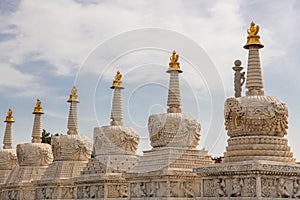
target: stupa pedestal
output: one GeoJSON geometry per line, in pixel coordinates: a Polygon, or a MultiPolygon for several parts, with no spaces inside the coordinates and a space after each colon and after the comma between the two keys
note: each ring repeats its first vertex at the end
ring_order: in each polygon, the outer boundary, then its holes
{"type": "MultiPolygon", "coordinates": [[[[249,199],[254,200],[287,199],[300,198],[300,165],[296,164],[286,138],[284,137],[287,133],[288,115],[288,110],[285,104],[277,98],[272,96],[264,96],[262,72],[260,67],[259,50],[264,46],[260,43],[258,33],[259,27],[252,22],[248,34],[248,40],[245,48],[249,50],[247,75],[246,84],[246,96],[227,99],[225,103],[225,126],[229,137],[223,163],[212,166],[198,168],[194,170],[201,177],[202,187],[202,196],[196,199],[204,200],[211,199],[249,199]]],[[[240,62],[234,62],[240,65],[240,62]]]]}
{"type": "Polygon", "coordinates": [[[52,136],[51,143],[54,159],[53,163],[51,163],[40,180],[35,182],[36,188],[36,199],[76,199],[76,188],[72,178],[77,177],[86,165],[91,156],[92,150],[92,144],[90,140],[86,137],[78,135],[78,131],[77,108],[76,104],[79,102],[77,96],[77,90],[75,86],[74,86],[68,102],[70,102],[70,108],[68,122],[68,135],[52,136]]]}
{"type": "Polygon", "coordinates": [[[5,186],[2,192],[2,199],[5,200],[12,200],[10,199],[21,200],[25,199],[28,200],[35,200],[35,187],[33,183],[35,180],[39,180],[42,176],[50,163],[52,162],[53,158],[51,147],[50,144],[40,143],[42,134],[42,130],[41,125],[42,124],[41,117],[43,113],[40,100],[38,99],[33,113],[35,116],[33,128],[32,133],[32,143],[18,144],[17,147],[17,152],[18,164],[20,165],[15,167],[8,178],[5,186]]]}
{"type": "Polygon", "coordinates": [[[53,136],[51,140],[52,147],[54,159],[53,163],[49,165],[44,175],[39,181],[35,182],[36,188],[37,199],[76,199],[76,188],[72,178],[78,176],[83,169],[86,165],[91,155],[92,149],[92,145],[89,139],[85,137],[81,137],[77,135],[64,135],[60,136],[53,136]]]}
{"type": "Polygon", "coordinates": [[[77,186],[77,199],[127,199],[129,196],[129,185],[127,180],[121,175],[136,165],[138,158],[135,154],[138,146],[139,138],[133,128],[121,126],[105,126],[103,127],[95,128],[94,133],[94,158],[92,158],[84,169],[79,177],[74,179],[77,186]]]}
{"type": "Polygon", "coordinates": [[[134,200],[143,199],[195,199],[196,196],[200,196],[201,190],[200,178],[192,169],[199,166],[209,165],[213,163],[211,158],[206,151],[197,149],[198,144],[200,137],[200,123],[193,116],[181,113],[181,102],[179,84],[178,74],[182,72],[177,61],[179,57],[174,50],[169,67],[170,79],[168,99],[168,113],[151,115],[148,120],[148,129],[150,137],[152,149],[148,151],[144,151],[142,156],[136,166],[124,175],[130,181],[130,199],[134,200]]]}
{"type": "Polygon", "coordinates": [[[22,199],[35,200],[35,186],[33,185],[33,181],[41,179],[46,170],[48,166],[52,161],[53,158],[50,144],[36,143],[26,143],[17,145],[17,153],[19,165],[14,168],[9,177],[7,181],[6,185],[3,189],[2,194],[2,199],[5,200],[13,199],[20,200],[22,199]]]}
{"type": "Polygon", "coordinates": [[[123,126],[123,119],[122,104],[121,89],[123,89],[121,80],[122,74],[118,71],[113,82],[112,88],[114,91],[111,116],[111,125],[109,126],[96,127],[94,130],[94,158],[92,158],[82,172],[80,176],[74,179],[77,186],[77,199],[129,199],[129,183],[122,175],[136,165],[138,158],[136,154],[139,142],[139,137],[134,128],[123,126]]]}
{"type": "Polygon", "coordinates": [[[192,116],[179,113],[168,113],[166,114],[149,116],[149,124],[148,124],[151,142],[153,149],[148,151],[144,151],[142,156],[136,166],[125,175],[129,180],[131,189],[130,194],[130,199],[183,199],[193,199],[197,196],[200,196],[201,189],[200,178],[192,170],[193,168],[212,164],[211,158],[206,151],[197,149],[197,147],[200,135],[200,124],[192,116]]]}

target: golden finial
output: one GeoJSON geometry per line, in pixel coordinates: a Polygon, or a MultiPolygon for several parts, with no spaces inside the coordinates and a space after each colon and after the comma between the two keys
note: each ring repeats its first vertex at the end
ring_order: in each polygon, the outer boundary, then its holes
{"type": "Polygon", "coordinates": [[[248,34],[247,39],[247,43],[244,47],[244,48],[249,49],[249,46],[254,45],[259,46],[257,47],[262,48],[265,47],[261,44],[260,40],[260,36],[258,35],[257,35],[259,31],[259,26],[257,25],[252,21],[250,25],[250,27],[247,31],[248,34]]]}
{"type": "Polygon", "coordinates": [[[112,89],[116,88],[120,88],[123,89],[122,84],[122,80],[121,82],[122,75],[120,71],[118,69],[117,73],[118,74],[116,74],[111,87],[112,89]]]}
{"type": "Polygon", "coordinates": [[[179,55],[175,53],[177,52],[174,50],[171,57],[170,56],[170,61],[174,63],[178,61],[179,55]]]}
{"type": "Polygon", "coordinates": [[[257,34],[259,31],[259,26],[258,25],[254,25],[256,24],[252,21],[250,25],[250,29],[247,30],[249,36],[257,35],[257,34]]]}
{"type": "Polygon", "coordinates": [[[178,62],[179,56],[176,52],[175,50],[174,50],[171,57],[170,58],[169,68],[167,72],[173,71],[177,71],[181,73],[182,71],[180,68],[180,63],[178,62]]]}
{"type": "Polygon", "coordinates": [[[71,89],[71,93],[67,102],[78,102],[79,103],[77,92],[77,90],[76,86],[73,86],[72,91],[71,89]]]}
{"type": "Polygon", "coordinates": [[[41,106],[41,100],[38,98],[36,102],[36,105],[34,109],[33,114],[44,114],[43,111],[43,110],[41,106]]]}
{"type": "Polygon", "coordinates": [[[12,110],[10,107],[9,110],[8,110],[5,122],[9,122],[14,123],[15,121],[14,122],[14,117],[12,115],[12,110]]]}

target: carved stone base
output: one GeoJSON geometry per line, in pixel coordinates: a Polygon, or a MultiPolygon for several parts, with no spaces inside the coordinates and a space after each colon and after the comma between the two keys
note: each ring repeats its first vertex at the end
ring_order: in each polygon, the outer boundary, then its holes
{"type": "Polygon", "coordinates": [[[49,165],[49,166],[41,180],[35,182],[36,190],[36,199],[72,199],[76,198],[76,188],[72,180],[72,178],[79,176],[81,172],[88,162],[89,161],[56,161],[49,165]]]}
{"type": "Polygon", "coordinates": [[[128,177],[130,184],[130,199],[134,200],[141,199],[147,199],[151,200],[160,199],[193,199],[198,196],[200,196],[201,190],[201,185],[200,178],[195,175],[196,174],[190,173],[186,173],[183,171],[164,172],[162,171],[155,175],[151,173],[135,176],[134,174],[128,175],[128,177]]]}
{"type": "Polygon", "coordinates": [[[246,161],[240,162],[228,163],[194,169],[201,177],[202,189],[202,194],[201,199],[255,199],[300,198],[300,165],[294,164],[289,164],[281,162],[263,161],[246,161]]]}
{"type": "Polygon", "coordinates": [[[3,187],[2,194],[2,200],[9,200],[13,199],[18,200],[35,200],[35,187],[32,183],[32,181],[39,180],[43,175],[47,168],[47,166],[17,166],[12,170],[11,174],[8,179],[7,182],[6,186],[3,187]]]}
{"type": "Polygon", "coordinates": [[[138,159],[137,156],[131,155],[104,155],[99,157],[91,159],[87,165],[82,172],[80,176],[73,179],[77,186],[77,199],[127,199],[129,196],[129,183],[122,175],[123,172],[128,171],[135,165],[138,159]]]}
{"type": "Polygon", "coordinates": [[[54,181],[49,180],[48,182],[43,182],[42,184],[40,181],[36,187],[36,200],[53,199],[53,200],[62,199],[76,199],[76,188],[72,180],[73,179],[63,179],[54,181]]]}
{"type": "Polygon", "coordinates": [[[129,183],[124,179],[126,178],[122,178],[120,173],[112,173],[108,174],[104,174],[96,176],[87,176],[76,179],[77,191],[77,199],[112,199],[110,200],[119,199],[129,199],[129,183]]]}
{"type": "Polygon", "coordinates": [[[213,163],[206,151],[201,151],[197,149],[190,149],[171,147],[163,147],[161,148],[154,148],[149,151],[145,151],[137,165],[137,166],[124,175],[130,181],[130,199],[171,199],[193,199],[198,196],[200,196],[201,190],[200,191],[201,186],[200,177],[191,171],[197,166],[209,165],[213,163]]]}

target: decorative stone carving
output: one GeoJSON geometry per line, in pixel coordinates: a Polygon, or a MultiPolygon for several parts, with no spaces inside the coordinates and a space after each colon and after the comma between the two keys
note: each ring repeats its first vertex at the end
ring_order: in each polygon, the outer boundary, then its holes
{"type": "Polygon", "coordinates": [[[242,192],[242,196],[249,197],[255,197],[256,195],[256,179],[253,177],[249,178],[243,178],[242,181],[243,187],[242,185],[243,190],[242,192]]]}
{"type": "Polygon", "coordinates": [[[284,178],[279,178],[277,181],[276,189],[277,191],[278,197],[283,198],[291,198],[292,196],[287,190],[286,182],[284,178]]]}
{"type": "Polygon", "coordinates": [[[138,198],[142,197],[146,197],[146,191],[145,184],[142,182],[143,183],[139,182],[137,183],[135,183],[131,185],[132,191],[132,197],[138,197],[138,198]]]}
{"type": "Polygon", "coordinates": [[[300,180],[299,179],[294,181],[294,186],[293,184],[294,190],[293,189],[294,192],[293,197],[296,198],[300,198],[300,180]]]}
{"type": "Polygon", "coordinates": [[[134,155],[136,152],[138,147],[139,141],[139,137],[135,130],[134,129],[130,127],[120,126],[102,126],[104,127],[95,128],[94,135],[94,152],[97,157],[97,155],[106,154],[129,154],[134,155]]]}
{"type": "Polygon", "coordinates": [[[214,194],[214,196],[217,197],[225,197],[226,195],[226,188],[225,181],[222,179],[215,179],[214,182],[213,189],[212,187],[214,194]]]}
{"type": "Polygon", "coordinates": [[[108,185],[108,196],[106,197],[111,198],[127,198],[128,196],[128,186],[124,184],[120,184],[118,185],[108,185]]]}
{"type": "Polygon", "coordinates": [[[165,113],[167,114],[151,115],[148,120],[148,129],[150,137],[152,147],[162,147],[166,146],[171,147],[179,147],[196,148],[198,144],[200,137],[200,133],[201,127],[198,121],[192,116],[187,114],[177,113],[165,113]]]}
{"type": "Polygon", "coordinates": [[[63,135],[61,136],[53,136],[52,139],[51,143],[53,151],[54,159],[54,161],[61,161],[65,160],[74,161],[86,161],[90,158],[92,151],[92,144],[90,140],[86,137],[77,135],[63,135]]]}
{"type": "Polygon", "coordinates": [[[36,199],[56,199],[57,197],[55,196],[56,192],[56,188],[55,187],[52,187],[48,188],[37,188],[36,191],[36,199]]]}
{"type": "Polygon", "coordinates": [[[236,178],[232,180],[232,187],[231,189],[233,189],[229,192],[228,196],[231,197],[240,197],[242,192],[243,183],[242,179],[236,178]]]}
{"type": "Polygon", "coordinates": [[[288,110],[286,106],[282,101],[275,97],[269,96],[244,96],[246,97],[234,98],[230,98],[226,100],[225,107],[225,126],[228,131],[228,136],[232,137],[237,136],[261,135],[272,136],[283,136],[287,134],[288,114],[288,110]]]}
{"type": "Polygon", "coordinates": [[[275,97],[269,96],[244,96],[246,97],[232,98],[227,99],[225,106],[225,125],[229,137],[227,151],[225,154],[224,162],[232,162],[250,160],[265,160],[294,163],[295,161],[286,140],[283,136],[287,133],[286,129],[288,128],[287,124],[288,110],[284,103],[275,97]]]}
{"type": "Polygon", "coordinates": [[[14,168],[14,167],[18,165],[17,157],[16,152],[16,150],[12,149],[2,149],[4,150],[0,150],[0,170],[10,170],[14,168]]]}
{"type": "Polygon", "coordinates": [[[24,144],[18,144],[17,147],[17,153],[18,161],[20,166],[46,166],[50,164],[52,162],[53,158],[51,147],[49,144],[41,143],[26,143],[24,144]]]}
{"type": "Polygon", "coordinates": [[[18,190],[6,190],[8,191],[3,191],[2,195],[2,199],[5,200],[18,200],[20,199],[19,192],[18,190]]]}
{"type": "Polygon", "coordinates": [[[171,197],[184,197],[183,183],[179,181],[177,182],[171,182],[170,185],[171,197]]]}
{"type": "Polygon", "coordinates": [[[220,178],[217,178],[213,179],[207,179],[203,180],[204,192],[203,196],[206,197],[223,197],[227,196],[226,193],[226,184],[224,179],[220,178]]]}
{"type": "Polygon", "coordinates": [[[65,199],[74,199],[75,196],[74,191],[74,187],[64,187],[60,188],[62,189],[62,198],[65,199]]]}
{"type": "Polygon", "coordinates": [[[184,181],[179,181],[177,182],[172,182],[170,183],[171,193],[171,197],[186,197],[190,198],[195,197],[195,193],[194,189],[192,185],[193,183],[189,181],[183,182],[184,181]]]}

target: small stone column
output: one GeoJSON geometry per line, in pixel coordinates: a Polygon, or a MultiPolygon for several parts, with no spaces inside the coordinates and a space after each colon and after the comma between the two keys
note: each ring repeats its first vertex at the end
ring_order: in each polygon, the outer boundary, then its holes
{"type": "Polygon", "coordinates": [[[35,115],[34,120],[33,128],[32,133],[32,143],[41,143],[42,141],[42,115],[44,114],[43,110],[41,106],[41,102],[40,99],[37,99],[36,106],[35,106],[33,114],[35,115]]]}
{"type": "Polygon", "coordinates": [[[234,78],[234,82],[235,96],[236,98],[241,97],[242,91],[242,85],[244,84],[245,80],[245,72],[241,72],[242,69],[243,71],[243,67],[240,65],[242,64],[240,60],[236,60],[234,63],[235,66],[231,68],[235,71],[234,78]]]}
{"type": "Polygon", "coordinates": [[[248,57],[248,66],[247,73],[246,86],[247,90],[246,94],[247,96],[260,95],[264,95],[263,87],[264,87],[263,81],[262,72],[260,64],[259,49],[265,47],[261,44],[260,40],[260,36],[256,34],[259,32],[259,26],[258,26],[254,24],[256,23],[252,22],[250,28],[248,31],[247,43],[244,47],[244,48],[249,50],[248,57]]]}
{"type": "Polygon", "coordinates": [[[261,177],[259,174],[256,178],[256,197],[261,197],[261,177]]]}
{"type": "Polygon", "coordinates": [[[111,119],[110,125],[113,126],[122,126],[123,124],[123,118],[122,103],[122,99],[121,90],[125,88],[122,87],[122,80],[121,82],[122,75],[119,70],[115,76],[115,78],[111,87],[110,88],[114,90],[113,98],[112,102],[111,119]]]}
{"type": "Polygon", "coordinates": [[[77,90],[75,86],[73,86],[70,96],[67,102],[71,103],[70,104],[70,107],[68,119],[68,123],[67,127],[68,129],[67,134],[70,135],[78,135],[78,118],[77,107],[77,103],[79,103],[77,92],[77,90]]]}
{"type": "Polygon", "coordinates": [[[3,149],[12,149],[12,125],[15,121],[14,122],[14,117],[12,115],[12,111],[13,110],[9,109],[7,114],[5,122],[6,122],[6,127],[4,136],[3,141],[3,149]]]}
{"type": "Polygon", "coordinates": [[[180,91],[179,78],[178,74],[183,72],[182,71],[180,68],[180,63],[176,61],[178,61],[179,55],[175,53],[177,52],[174,50],[172,55],[170,58],[169,68],[167,72],[168,73],[170,73],[170,77],[168,95],[167,105],[168,107],[167,112],[170,113],[181,113],[181,98],[180,91]]]}

